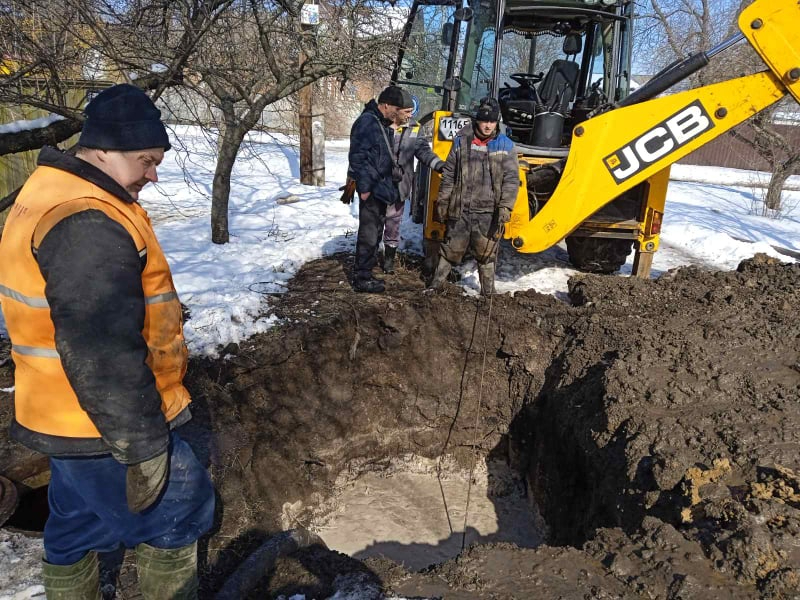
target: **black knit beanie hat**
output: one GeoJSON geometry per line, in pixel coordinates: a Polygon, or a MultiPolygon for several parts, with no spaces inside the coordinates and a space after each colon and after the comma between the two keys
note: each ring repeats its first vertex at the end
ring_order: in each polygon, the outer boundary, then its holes
{"type": "Polygon", "coordinates": [[[80,146],[105,150],[126,151],[150,148],[163,148],[168,151],[171,147],[166,129],[160,118],[161,112],[142,90],[129,84],[119,84],[102,91],[86,105],[84,125],[78,142],[80,146]]]}
{"type": "Polygon", "coordinates": [[[493,98],[489,97],[485,97],[480,100],[479,105],[475,112],[474,119],[477,122],[495,122],[499,121],[500,113],[499,103],[493,98]]]}
{"type": "Polygon", "coordinates": [[[413,102],[410,93],[398,86],[390,85],[381,92],[377,99],[378,105],[383,103],[401,108],[413,108],[413,102]]]}

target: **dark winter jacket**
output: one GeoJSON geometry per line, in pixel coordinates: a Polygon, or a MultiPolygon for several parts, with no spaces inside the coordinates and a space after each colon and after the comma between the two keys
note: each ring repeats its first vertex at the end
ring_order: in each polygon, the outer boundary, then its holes
{"type": "Polygon", "coordinates": [[[403,169],[403,178],[399,184],[400,198],[404,200],[410,198],[413,186],[414,170],[414,157],[432,170],[441,171],[445,163],[435,154],[426,140],[418,137],[420,126],[416,123],[410,123],[405,126],[400,127],[396,130],[394,139],[397,161],[403,169]]]}
{"type": "Polygon", "coordinates": [[[384,119],[375,100],[371,100],[353,124],[351,130],[348,173],[356,182],[356,188],[359,194],[369,192],[371,197],[386,204],[392,204],[401,200],[398,186],[392,179],[393,158],[389,147],[392,143],[394,132],[390,126],[390,122],[384,119]]]}
{"type": "MultiPolygon", "coordinates": [[[[54,345],[54,350],[40,350],[38,360],[58,360],[69,382],[60,383],[57,369],[44,378],[41,389],[26,390],[27,397],[49,389],[67,389],[52,397],[42,394],[40,411],[66,415],[58,426],[66,431],[55,435],[39,425],[45,418],[28,415],[30,426],[23,426],[19,413],[10,428],[13,439],[50,456],[111,454],[126,465],[141,462],[166,450],[170,429],[189,420],[188,394],[181,384],[186,365],[186,351],[181,331],[180,307],[166,262],[143,210],[116,181],[89,163],[47,147],[39,154],[38,168],[19,195],[0,245],[0,257],[17,256],[17,267],[2,270],[3,311],[11,334],[10,311],[35,310],[44,305],[49,313],[35,319],[41,332],[39,346],[54,345]],[[16,212],[49,214],[83,201],[87,208],[55,220],[38,243],[15,240],[16,212]],[[88,432],[84,423],[79,433],[68,433],[81,422],[79,408],[87,413],[99,434],[88,432]],[[14,294],[15,288],[36,290],[41,287],[44,298],[14,294]],[[133,207],[124,211],[113,207],[115,202],[133,207]],[[69,189],[81,190],[70,202],[69,189]],[[146,234],[138,241],[132,237],[142,230],[146,234]],[[12,307],[14,301],[26,303],[26,307],[12,307]],[[77,397],[78,407],[73,407],[71,398],[77,397]]],[[[14,317],[13,329],[24,337],[37,336],[14,317]]],[[[20,233],[35,225],[20,218],[20,233]]],[[[33,354],[20,347],[14,360],[33,354]]]]}
{"type": "Polygon", "coordinates": [[[519,175],[519,163],[516,149],[512,141],[502,133],[498,133],[484,146],[475,146],[471,143],[474,137],[472,126],[465,126],[455,138],[444,168],[437,202],[446,207],[447,220],[459,219],[463,211],[471,213],[493,213],[499,206],[511,210],[515,204],[520,184],[519,175]]]}

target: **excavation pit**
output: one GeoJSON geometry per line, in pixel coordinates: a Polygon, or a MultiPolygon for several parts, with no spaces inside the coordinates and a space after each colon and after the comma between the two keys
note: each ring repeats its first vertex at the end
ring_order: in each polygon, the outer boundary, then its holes
{"type": "MultiPolygon", "coordinates": [[[[793,311],[800,286],[800,268],[757,258],[727,274],[685,269],[652,282],[587,276],[570,282],[570,305],[532,291],[494,297],[491,302],[464,296],[458,286],[445,286],[444,294],[423,294],[417,272],[400,268],[383,295],[355,295],[348,286],[348,258],[335,256],[306,264],[272,308],[283,325],[226,351],[224,359],[193,370],[192,389],[198,418],[206,405],[213,435],[209,455],[221,499],[221,525],[215,539],[227,540],[225,548],[242,553],[243,532],[261,533],[251,546],[293,527],[315,528],[326,543],[348,555],[318,551],[279,563],[260,588],[290,595],[306,588],[296,582],[315,580],[314,598],[334,594],[336,573],[366,568],[386,588],[406,597],[441,597],[453,589],[470,590],[477,597],[582,597],[601,589],[614,598],[649,590],[666,597],[693,586],[709,597],[752,597],[754,588],[790,589],[794,524],[778,535],[763,528],[798,522],[797,508],[769,499],[797,483],[796,430],[800,330],[793,311]],[[487,468],[489,487],[477,494],[493,506],[492,464],[502,464],[525,483],[524,505],[532,516],[534,500],[548,526],[546,544],[530,548],[482,540],[442,563],[454,546],[460,551],[463,513],[455,500],[449,503],[452,533],[437,497],[437,478],[402,466],[409,455],[435,465],[439,457],[448,457],[450,474],[468,472],[474,458],[487,468]],[[396,531],[417,524],[420,513],[433,520],[416,533],[396,531]],[[730,544],[729,527],[746,541],[742,553],[730,544]],[[751,515],[755,511],[777,515],[767,526],[751,515]],[[389,566],[369,553],[394,553],[389,566]],[[428,492],[401,496],[419,483],[428,492]],[[767,439],[790,440],[791,444],[764,444],[767,439]],[[772,464],[788,468],[768,470],[752,467],[772,464]],[[721,578],[716,565],[735,575],[721,578]],[[373,509],[381,518],[364,518],[373,509]]],[[[474,523],[476,538],[495,534],[474,523]]],[[[525,538],[542,540],[540,529],[525,538]]]]}
{"type": "Polygon", "coordinates": [[[725,274],[685,268],[652,281],[588,276],[570,281],[570,305],[532,291],[494,297],[491,302],[464,296],[458,287],[446,285],[443,294],[424,294],[416,272],[400,267],[382,295],[357,295],[349,288],[349,258],[334,256],[306,264],[270,309],[281,325],[225,350],[219,358],[193,361],[188,376],[194,418],[181,431],[210,470],[219,496],[215,529],[200,543],[202,597],[212,597],[258,548],[291,530],[316,530],[334,550],[312,545],[281,556],[242,598],[345,597],[343,577],[363,581],[390,597],[571,598],[670,597],[781,598],[799,596],[800,464],[796,450],[800,442],[800,320],[800,267],[758,257],[725,274]],[[512,515],[534,519],[536,505],[548,526],[545,545],[541,527],[523,536],[534,548],[496,538],[520,525],[499,507],[513,492],[512,515]],[[467,477],[474,460],[478,466],[472,486],[467,549],[448,559],[453,549],[460,551],[467,477]],[[497,524],[481,524],[479,499],[497,524]],[[436,477],[440,457],[445,457],[442,477],[436,477]]]}
{"type": "Polygon", "coordinates": [[[32,535],[42,534],[45,524],[49,515],[48,496],[48,485],[31,490],[27,490],[20,496],[18,504],[13,514],[9,516],[8,520],[4,523],[4,527],[32,535]]]}
{"type": "Polygon", "coordinates": [[[371,557],[385,557],[413,571],[450,560],[472,543],[510,542],[522,548],[533,548],[542,543],[545,537],[545,526],[526,496],[523,482],[501,463],[480,464],[470,479],[469,471],[454,469],[450,462],[411,458],[383,471],[371,471],[337,489],[329,504],[331,512],[315,520],[311,528],[329,548],[362,560],[371,557]]]}

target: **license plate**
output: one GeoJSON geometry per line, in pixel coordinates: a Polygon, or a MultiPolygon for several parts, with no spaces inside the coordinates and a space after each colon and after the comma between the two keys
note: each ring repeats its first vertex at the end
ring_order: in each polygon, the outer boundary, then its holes
{"type": "Polygon", "coordinates": [[[462,128],[469,124],[471,120],[469,117],[444,117],[439,120],[439,135],[441,140],[452,140],[462,128]]]}

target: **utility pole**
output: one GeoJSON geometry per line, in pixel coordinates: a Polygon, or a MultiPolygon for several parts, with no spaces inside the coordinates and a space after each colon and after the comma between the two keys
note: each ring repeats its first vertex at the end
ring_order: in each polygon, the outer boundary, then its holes
{"type": "MultiPolygon", "coordinates": [[[[298,92],[299,112],[300,148],[300,182],[307,185],[324,186],[325,182],[325,167],[324,158],[325,154],[324,135],[324,111],[319,108],[315,110],[313,84],[309,84],[298,92]]],[[[304,4],[301,11],[301,27],[304,37],[314,35],[313,29],[319,22],[319,4],[304,4]]],[[[299,58],[301,65],[308,58],[302,50],[299,58]]]]}

